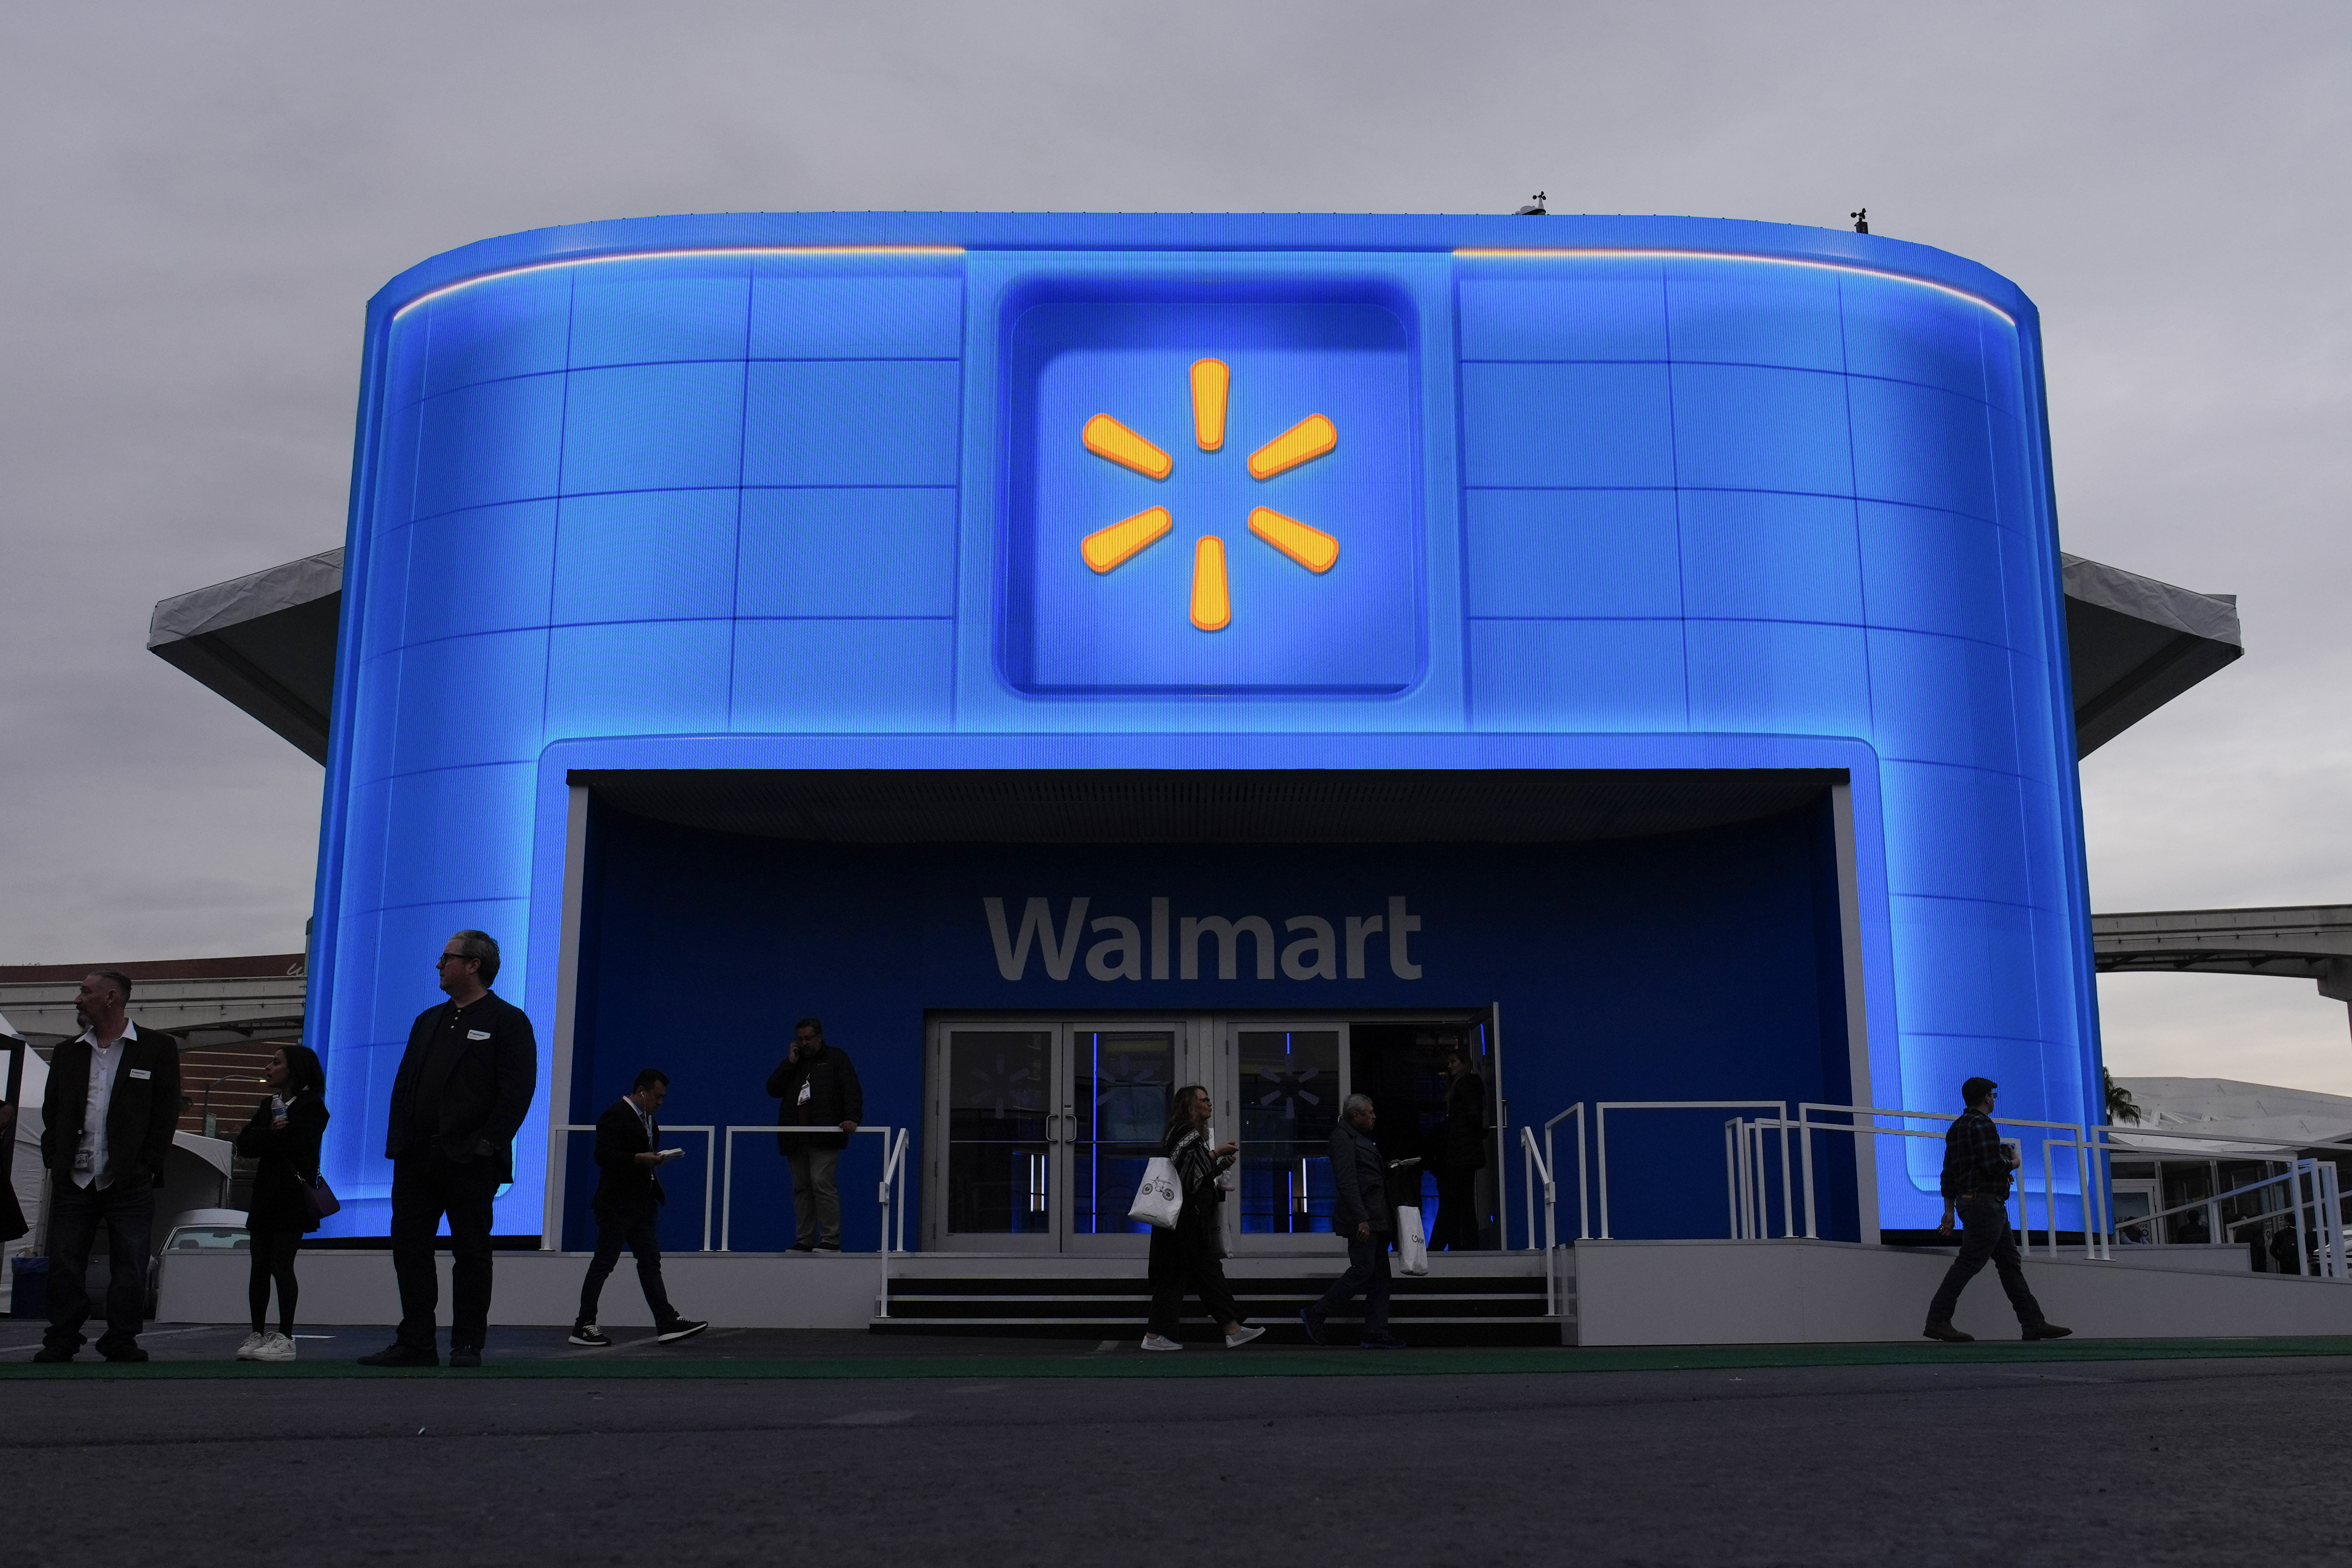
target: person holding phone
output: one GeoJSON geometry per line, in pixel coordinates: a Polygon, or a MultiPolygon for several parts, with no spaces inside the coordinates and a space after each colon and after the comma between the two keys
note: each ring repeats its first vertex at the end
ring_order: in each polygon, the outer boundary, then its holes
{"type": "Polygon", "coordinates": [[[862,1118],[862,1087],[847,1053],[826,1040],[820,1019],[806,1016],[796,1021],[788,1055],[768,1078],[765,1092],[780,1100],[779,1127],[814,1131],[779,1132],[778,1144],[788,1162],[793,1183],[796,1237],[793,1250],[799,1252],[839,1252],[841,1245],[841,1210],[835,1172],[849,1134],[856,1131],[862,1118]]]}
{"type": "Polygon", "coordinates": [[[1184,1346],[1175,1338],[1185,1292],[1195,1294],[1221,1328],[1227,1349],[1236,1348],[1264,1335],[1265,1329],[1245,1325],[1223,1270],[1219,1244],[1223,1192],[1218,1179],[1236,1161],[1238,1145],[1231,1142],[1212,1148],[1209,1141],[1210,1095],[1204,1086],[1192,1085],[1177,1090],[1161,1150],[1176,1169],[1183,1194],[1175,1228],[1152,1228],[1147,1269],[1152,1293],[1150,1321],[1140,1348],[1150,1352],[1176,1352],[1184,1346]]]}
{"type": "Polygon", "coordinates": [[[250,1190],[247,1224],[250,1268],[248,1294],[252,1331],[235,1354],[237,1361],[288,1362],[296,1359],[294,1328],[298,1299],[295,1259],[304,1235],[320,1228],[320,1219],[310,1200],[310,1186],[319,1175],[321,1144],[330,1114],[323,1101],[324,1067],[314,1050],[297,1043],[277,1047],[262,1076],[271,1092],[235,1140],[236,1153],[257,1162],[250,1190]],[[266,1326],[273,1283],[278,1297],[278,1327],[270,1331],[266,1326]]]}
{"type": "Polygon", "coordinates": [[[614,1342],[596,1324],[601,1290],[615,1267],[625,1244],[635,1256],[640,1284],[654,1318],[657,1342],[667,1344],[693,1337],[709,1327],[707,1321],[682,1318],[668,1300],[661,1271],[656,1220],[667,1195],[656,1173],[661,1166],[684,1154],[679,1149],[662,1150],[656,1111],[667,1097],[670,1079],[658,1068],[648,1067],[637,1073],[631,1090],[598,1118],[593,1157],[602,1175],[590,1205],[599,1223],[598,1242],[585,1276],[571,1344],[604,1349],[614,1342]]]}

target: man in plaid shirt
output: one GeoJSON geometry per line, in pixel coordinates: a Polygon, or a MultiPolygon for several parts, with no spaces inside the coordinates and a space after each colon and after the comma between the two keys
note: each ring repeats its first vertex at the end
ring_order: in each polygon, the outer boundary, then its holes
{"type": "Polygon", "coordinates": [[[2023,1278],[2019,1250],[2008,1222],[2006,1205],[2018,1152],[2002,1142],[1991,1116],[1997,1099],[1997,1084],[1981,1077],[1971,1077],[1962,1087],[1966,1111],[1949,1128],[1940,1188],[1945,1201],[1938,1236],[1952,1234],[1956,1208],[1963,1228],[1961,1247],[1928,1310],[1924,1337],[1952,1342],[1969,1342],[1975,1337],[1954,1327],[1951,1320],[1963,1289],[1990,1258],[2018,1317],[2025,1341],[2068,1336],[2072,1330],[2047,1321],[2023,1278]]]}

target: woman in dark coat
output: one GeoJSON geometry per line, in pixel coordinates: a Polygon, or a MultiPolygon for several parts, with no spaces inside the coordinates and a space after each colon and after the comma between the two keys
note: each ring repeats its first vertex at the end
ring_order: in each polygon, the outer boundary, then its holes
{"type": "Polygon", "coordinates": [[[249,1294],[252,1331],[236,1354],[237,1360],[277,1362],[295,1360],[294,1328],[298,1292],[294,1261],[303,1237],[321,1223],[310,1204],[309,1188],[319,1173],[321,1141],[330,1115],[323,1102],[323,1067],[315,1052],[301,1045],[287,1045],[274,1054],[263,1077],[273,1091],[236,1140],[236,1152],[257,1162],[251,1185],[247,1225],[251,1262],[249,1294]],[[278,1291],[278,1321],[276,1331],[264,1331],[272,1283],[278,1291]]]}
{"type": "Polygon", "coordinates": [[[1235,1348],[1263,1335],[1264,1329],[1245,1326],[1223,1274],[1219,1247],[1223,1192],[1216,1178],[1236,1160],[1238,1145],[1231,1142],[1212,1150],[1205,1134],[1212,1104],[1206,1089],[1197,1085],[1179,1089],[1163,1140],[1163,1153],[1175,1165],[1183,1193],[1178,1224],[1173,1229],[1152,1228],[1150,1244],[1149,1274],[1153,1300],[1142,1349],[1149,1351],[1181,1351],[1182,1345],[1176,1338],[1183,1297],[1189,1289],[1222,1327],[1226,1348],[1235,1348]]]}

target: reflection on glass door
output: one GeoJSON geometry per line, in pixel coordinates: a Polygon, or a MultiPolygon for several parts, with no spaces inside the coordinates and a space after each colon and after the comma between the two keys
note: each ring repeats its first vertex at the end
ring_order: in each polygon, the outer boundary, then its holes
{"type": "Polygon", "coordinates": [[[1070,1234],[1074,1237],[1148,1235],[1149,1226],[1128,1217],[1144,1169],[1160,1150],[1175,1089],[1176,1036],[1172,1029],[1113,1031],[1073,1028],[1069,1035],[1069,1100],[1075,1123],[1069,1151],[1070,1234]]]}
{"type": "Polygon", "coordinates": [[[1052,1030],[952,1031],[946,1039],[947,1131],[947,1227],[950,1232],[996,1237],[1049,1237],[1054,1227],[1049,1107],[1055,1038],[1052,1030]]]}
{"type": "Polygon", "coordinates": [[[1239,1226],[1244,1237],[1330,1234],[1333,1202],[1328,1148],[1342,1098],[1340,1033],[1337,1028],[1291,1029],[1278,1027],[1237,1027],[1233,1031],[1240,1117],[1239,1226]]]}

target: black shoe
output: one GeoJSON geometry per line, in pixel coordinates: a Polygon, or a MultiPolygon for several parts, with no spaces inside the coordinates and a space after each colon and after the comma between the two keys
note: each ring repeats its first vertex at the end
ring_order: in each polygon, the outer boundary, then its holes
{"type": "Polygon", "coordinates": [[[821,1241],[816,1247],[814,1250],[821,1252],[839,1253],[841,1249],[839,1242],[825,1243],[821,1241]]]}
{"type": "Polygon", "coordinates": [[[665,1344],[676,1342],[698,1335],[709,1327],[709,1321],[679,1319],[657,1332],[657,1342],[665,1344]]]}
{"type": "Polygon", "coordinates": [[[1300,1322],[1312,1342],[1318,1344],[1328,1343],[1321,1321],[1313,1314],[1311,1308],[1302,1308],[1298,1315],[1300,1322]]]}
{"type": "Polygon", "coordinates": [[[383,1351],[357,1358],[357,1364],[386,1368],[437,1367],[440,1363],[436,1350],[430,1346],[410,1346],[397,1342],[383,1351]]]}
{"type": "Polygon", "coordinates": [[[812,1253],[816,1249],[814,1244],[804,1244],[795,1243],[789,1250],[801,1253],[812,1253]]]}
{"type": "Polygon", "coordinates": [[[604,1334],[594,1323],[575,1324],[568,1339],[571,1344],[593,1348],[609,1348],[614,1342],[610,1336],[604,1334]]]}
{"type": "Polygon", "coordinates": [[[2069,1336],[2074,1331],[2069,1328],[2046,1321],[2023,1326],[2021,1337],[2026,1342],[2060,1339],[2069,1336]]]}
{"type": "Polygon", "coordinates": [[[1406,1342],[1392,1333],[1384,1332],[1376,1335],[1368,1334],[1360,1342],[1360,1348],[1368,1351],[1386,1351],[1402,1350],[1407,1348],[1406,1342]]]}
{"type": "Polygon", "coordinates": [[[72,1362],[77,1352],[77,1348],[45,1345],[31,1357],[33,1363],[63,1363],[72,1362]]]}
{"type": "Polygon", "coordinates": [[[1973,1342],[1975,1336],[1955,1328],[1948,1321],[1928,1322],[1923,1330],[1923,1337],[1952,1343],[1973,1342]]]}
{"type": "Polygon", "coordinates": [[[452,1345],[447,1365],[454,1368],[471,1368],[479,1367],[483,1362],[480,1347],[452,1345]]]}
{"type": "Polygon", "coordinates": [[[151,1358],[146,1349],[134,1344],[109,1348],[102,1348],[100,1352],[104,1360],[110,1363],[148,1363],[151,1358]]]}

